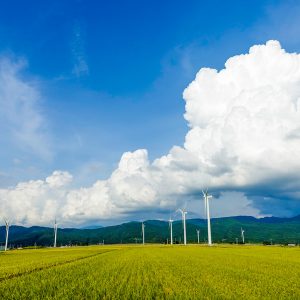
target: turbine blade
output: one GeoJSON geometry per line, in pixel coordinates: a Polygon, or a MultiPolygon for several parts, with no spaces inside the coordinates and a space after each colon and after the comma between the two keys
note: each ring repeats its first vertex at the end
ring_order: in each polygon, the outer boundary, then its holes
{"type": "Polygon", "coordinates": [[[185,201],[185,205],[184,206],[183,211],[186,211],[187,203],[187,201],[185,201]]]}

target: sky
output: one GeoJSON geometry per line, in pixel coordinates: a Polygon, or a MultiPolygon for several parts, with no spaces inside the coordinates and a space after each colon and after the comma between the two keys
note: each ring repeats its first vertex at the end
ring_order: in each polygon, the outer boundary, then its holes
{"type": "Polygon", "coordinates": [[[208,187],[214,197],[211,204],[213,217],[239,215],[292,217],[300,213],[300,165],[299,161],[300,114],[298,110],[300,95],[300,57],[300,1],[69,1],[1,1],[0,18],[0,209],[2,216],[22,225],[50,225],[56,217],[63,226],[83,226],[93,224],[114,224],[129,220],[179,218],[174,212],[181,207],[187,208],[189,218],[204,217],[204,212],[201,190],[208,187]]]}

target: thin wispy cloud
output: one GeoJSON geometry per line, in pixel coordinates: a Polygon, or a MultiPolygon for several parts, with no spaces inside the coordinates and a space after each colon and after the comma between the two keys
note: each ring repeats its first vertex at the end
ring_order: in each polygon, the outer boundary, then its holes
{"type": "Polygon", "coordinates": [[[85,76],[89,74],[89,67],[87,61],[85,47],[85,33],[84,28],[81,23],[77,22],[76,22],[73,27],[72,39],[71,46],[73,65],[72,73],[77,77],[85,76]]]}
{"type": "Polygon", "coordinates": [[[33,82],[26,80],[22,74],[27,65],[26,61],[22,59],[13,59],[9,57],[2,56],[0,59],[0,119],[1,131],[0,140],[8,147],[18,148],[20,151],[32,153],[46,160],[50,160],[53,154],[49,134],[48,126],[41,107],[42,98],[40,94],[38,86],[33,82]]]}

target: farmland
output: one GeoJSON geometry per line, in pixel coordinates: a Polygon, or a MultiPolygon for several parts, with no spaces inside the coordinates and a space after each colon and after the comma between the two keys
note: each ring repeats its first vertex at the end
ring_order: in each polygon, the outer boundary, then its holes
{"type": "Polygon", "coordinates": [[[255,299],[259,298],[270,299],[300,299],[300,247],[294,247],[227,245],[210,247],[193,245],[184,246],[152,245],[144,246],[97,246],[50,249],[17,250],[0,253],[0,299],[156,299],[242,299],[255,299]]]}

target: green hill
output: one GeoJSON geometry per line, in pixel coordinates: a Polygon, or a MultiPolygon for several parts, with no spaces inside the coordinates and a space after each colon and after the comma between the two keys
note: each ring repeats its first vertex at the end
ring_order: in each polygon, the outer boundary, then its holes
{"type": "MultiPolygon", "coordinates": [[[[300,216],[289,218],[278,218],[274,217],[257,219],[253,217],[245,216],[238,216],[236,217],[216,218],[212,220],[212,234],[213,242],[218,242],[235,243],[237,238],[241,243],[240,231],[242,227],[245,231],[245,239],[246,243],[275,243],[279,244],[294,243],[300,243],[300,216]]],[[[57,245],[84,245],[102,243],[104,239],[105,244],[126,243],[141,243],[141,222],[129,222],[123,224],[92,229],[58,228],[57,245]]],[[[10,226],[9,243],[12,247],[20,247],[36,245],[39,246],[51,246],[53,242],[53,229],[51,228],[34,226],[29,228],[20,226],[10,226]]],[[[144,222],[146,226],[145,230],[146,243],[166,243],[169,238],[169,226],[167,221],[149,220],[144,222]]],[[[205,242],[207,238],[206,220],[202,219],[187,219],[187,239],[189,243],[195,243],[197,239],[196,229],[200,229],[200,241],[205,242]]],[[[173,234],[174,242],[181,243],[183,234],[182,221],[175,221],[173,224],[173,234]]],[[[3,225],[0,229],[0,244],[3,245],[5,237],[5,228],[3,225]]]]}

